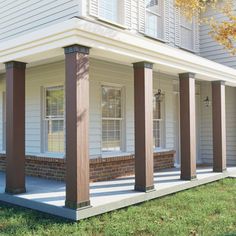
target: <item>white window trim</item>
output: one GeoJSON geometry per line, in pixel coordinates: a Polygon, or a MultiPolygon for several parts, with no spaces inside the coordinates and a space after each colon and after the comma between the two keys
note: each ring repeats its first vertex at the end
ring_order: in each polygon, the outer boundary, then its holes
{"type": "Polygon", "coordinates": [[[165,36],[166,32],[165,21],[165,15],[164,13],[166,9],[165,9],[166,7],[164,3],[165,0],[163,0],[162,4],[161,8],[162,6],[162,14],[157,13],[150,10],[146,8],[146,4],[145,0],[144,1],[145,6],[144,7],[145,11],[144,18],[145,22],[144,29],[144,35],[149,38],[153,39],[166,43],[167,41],[165,36]],[[163,28],[162,29],[162,33],[163,37],[162,38],[153,36],[147,33],[147,12],[148,12],[154,15],[161,17],[162,21],[163,28]]]}
{"type": "MultiPolygon", "coordinates": [[[[45,128],[46,106],[46,89],[56,87],[62,87],[64,90],[65,92],[65,85],[61,83],[52,83],[48,84],[45,84],[45,85],[41,87],[41,154],[43,154],[45,156],[54,156],[58,155],[60,156],[65,155],[65,149],[64,152],[51,152],[47,151],[47,140],[45,130],[46,126],[45,128]]],[[[66,142],[65,135],[65,96],[64,99],[64,118],[63,116],[60,120],[64,120],[64,143],[66,142]]],[[[60,119],[56,119],[58,120],[60,119]]]]}
{"type": "Polygon", "coordinates": [[[121,155],[121,153],[126,153],[126,133],[125,126],[126,122],[125,109],[125,86],[121,84],[118,84],[106,82],[101,82],[99,87],[100,91],[100,118],[101,136],[100,144],[101,150],[100,148],[101,156],[102,158],[106,158],[108,156],[112,156],[121,155]],[[102,146],[102,119],[103,121],[102,112],[102,106],[101,108],[102,100],[102,87],[111,87],[116,88],[121,90],[121,106],[122,104],[121,111],[121,136],[120,134],[121,141],[120,139],[121,145],[121,150],[119,151],[103,151],[102,146]]]}
{"type": "MultiPolygon", "coordinates": [[[[165,143],[166,145],[165,138],[165,95],[164,98],[162,102],[161,103],[161,119],[153,119],[153,121],[156,120],[156,121],[160,121],[160,147],[153,147],[154,151],[159,152],[157,151],[165,150],[165,143]]],[[[153,91],[153,95],[157,93],[158,91],[158,89],[154,89],[153,91]]]]}

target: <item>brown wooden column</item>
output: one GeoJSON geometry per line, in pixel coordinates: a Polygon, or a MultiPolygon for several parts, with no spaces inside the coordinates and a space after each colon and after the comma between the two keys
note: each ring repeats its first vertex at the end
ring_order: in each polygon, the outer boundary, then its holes
{"type": "Polygon", "coordinates": [[[137,63],[134,63],[134,90],[135,112],[135,117],[134,115],[135,123],[135,190],[140,191],[146,192],[154,189],[153,174],[153,72],[152,70],[153,64],[148,62],[141,62],[137,63]]]}
{"type": "Polygon", "coordinates": [[[180,123],[181,157],[181,179],[186,180],[190,180],[196,178],[196,134],[195,101],[195,75],[192,73],[184,73],[179,75],[180,81],[180,123]]]}
{"type": "Polygon", "coordinates": [[[216,81],[212,82],[212,105],[213,137],[213,171],[216,172],[222,172],[226,170],[226,124],[225,117],[226,113],[225,108],[225,83],[222,81],[216,81]]]}
{"type": "Polygon", "coordinates": [[[5,63],[6,69],[6,186],[5,191],[8,193],[15,194],[22,193],[26,191],[25,186],[25,73],[26,63],[12,61],[5,63]]]}
{"type": "Polygon", "coordinates": [[[65,86],[66,108],[66,200],[65,205],[69,208],[76,209],[90,205],[89,190],[89,142],[88,144],[89,136],[89,48],[78,45],[74,45],[65,48],[65,65],[66,73],[65,86]]]}

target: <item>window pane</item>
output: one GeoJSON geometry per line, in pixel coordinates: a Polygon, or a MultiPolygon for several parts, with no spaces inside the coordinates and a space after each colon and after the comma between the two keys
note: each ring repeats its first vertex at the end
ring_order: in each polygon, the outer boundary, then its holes
{"type": "Polygon", "coordinates": [[[156,38],[160,38],[160,39],[164,37],[163,35],[164,29],[163,15],[162,6],[159,1],[155,0],[146,0],[146,34],[148,34],[148,35],[156,38]]]}
{"type": "Polygon", "coordinates": [[[48,152],[64,152],[65,146],[65,141],[64,134],[65,136],[64,127],[64,88],[61,86],[57,86],[59,87],[54,87],[46,88],[45,93],[45,115],[44,119],[45,133],[45,151],[48,152]]]}
{"type": "Polygon", "coordinates": [[[105,151],[120,151],[121,149],[121,121],[119,120],[103,120],[102,123],[102,150],[105,151]]]}
{"type": "Polygon", "coordinates": [[[99,0],[99,16],[108,20],[118,22],[118,0],[99,0]]]}
{"type": "Polygon", "coordinates": [[[191,29],[193,29],[193,21],[192,21],[188,19],[183,15],[181,15],[181,25],[184,27],[191,29]]]}
{"type": "Polygon", "coordinates": [[[146,0],[146,9],[147,9],[155,13],[160,13],[160,5],[158,0],[146,0]]]}
{"type": "Polygon", "coordinates": [[[121,118],[121,90],[119,89],[107,87],[102,87],[102,117],[105,118],[121,118]]]}
{"type": "Polygon", "coordinates": [[[181,46],[187,49],[188,49],[192,50],[193,48],[193,31],[189,29],[182,27],[181,28],[181,46]]]}
{"type": "Polygon", "coordinates": [[[2,109],[3,115],[3,128],[2,126],[3,130],[2,139],[3,141],[2,146],[2,150],[4,150],[5,152],[6,148],[6,94],[7,93],[3,92],[3,96],[2,98],[3,100],[2,105],[3,111],[2,109]]]}
{"type": "Polygon", "coordinates": [[[47,135],[47,151],[50,152],[64,152],[64,120],[48,120],[47,123],[46,127],[47,135]]]}
{"type": "Polygon", "coordinates": [[[193,21],[190,21],[185,18],[187,17],[182,16],[181,19],[181,46],[184,48],[191,50],[193,50],[193,43],[194,45],[193,38],[193,21]]]}
{"type": "Polygon", "coordinates": [[[153,144],[154,148],[156,148],[160,147],[160,122],[162,121],[153,121],[153,144]]]}
{"type": "Polygon", "coordinates": [[[62,87],[57,87],[53,88],[50,88],[46,89],[46,117],[62,117],[64,114],[64,91],[62,87]]]}
{"type": "Polygon", "coordinates": [[[159,148],[161,146],[160,143],[161,142],[160,137],[160,132],[161,116],[161,103],[154,95],[153,97],[153,147],[155,148],[159,148]]]}
{"type": "Polygon", "coordinates": [[[120,151],[121,149],[121,125],[122,121],[121,104],[121,89],[119,88],[111,87],[107,87],[103,86],[102,89],[102,150],[105,151],[120,151]]]}
{"type": "Polygon", "coordinates": [[[155,96],[153,98],[153,119],[161,119],[161,103],[159,100],[158,102],[155,96]]]}
{"type": "Polygon", "coordinates": [[[157,37],[157,20],[158,22],[157,18],[159,17],[151,13],[147,12],[146,17],[146,33],[151,36],[156,37],[157,37]]]}

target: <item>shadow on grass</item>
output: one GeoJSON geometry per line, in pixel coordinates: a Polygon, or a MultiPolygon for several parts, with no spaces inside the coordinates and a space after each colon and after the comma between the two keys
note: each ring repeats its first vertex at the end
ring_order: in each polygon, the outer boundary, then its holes
{"type": "Polygon", "coordinates": [[[3,217],[10,218],[12,217],[12,214],[9,214],[9,210],[10,211],[15,214],[16,214],[16,216],[28,217],[31,222],[37,222],[37,224],[43,224],[44,222],[50,224],[54,223],[57,224],[72,224],[73,222],[72,220],[66,219],[58,216],[50,215],[51,214],[41,212],[36,210],[32,210],[24,207],[19,206],[15,206],[15,205],[3,202],[0,201],[0,211],[5,210],[8,212],[1,216],[3,217]]]}

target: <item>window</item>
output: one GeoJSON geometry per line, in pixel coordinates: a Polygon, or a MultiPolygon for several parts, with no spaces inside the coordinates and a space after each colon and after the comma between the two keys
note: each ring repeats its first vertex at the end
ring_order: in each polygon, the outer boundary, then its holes
{"type": "Polygon", "coordinates": [[[3,101],[2,102],[2,117],[3,121],[2,128],[2,150],[5,151],[6,151],[6,94],[7,93],[3,92],[2,97],[3,101]]]}
{"type": "Polygon", "coordinates": [[[155,95],[157,93],[154,93],[153,98],[153,147],[156,148],[160,148],[161,146],[161,124],[162,120],[161,107],[161,101],[158,100],[155,95]]]}
{"type": "Polygon", "coordinates": [[[122,119],[122,103],[121,92],[122,94],[121,88],[102,86],[102,151],[121,151],[121,139],[122,119]]]}
{"type": "Polygon", "coordinates": [[[124,6],[123,1],[124,0],[99,0],[99,17],[100,17],[109,21],[112,21],[118,23],[122,23],[123,17],[123,10],[122,10],[124,6]]]}
{"type": "Polygon", "coordinates": [[[162,0],[145,0],[146,4],[146,26],[145,33],[150,36],[159,39],[164,39],[164,5],[163,7],[164,1],[162,0]]]}
{"type": "Polygon", "coordinates": [[[181,40],[181,47],[185,49],[190,50],[192,51],[194,48],[194,40],[193,27],[194,21],[191,21],[187,20],[185,16],[181,16],[180,28],[181,40]]]}
{"type": "Polygon", "coordinates": [[[44,118],[43,116],[44,124],[45,138],[44,151],[47,152],[63,153],[65,148],[64,127],[64,87],[62,86],[58,86],[54,87],[51,87],[45,88],[44,94],[44,102],[45,106],[44,113],[44,118]]]}

